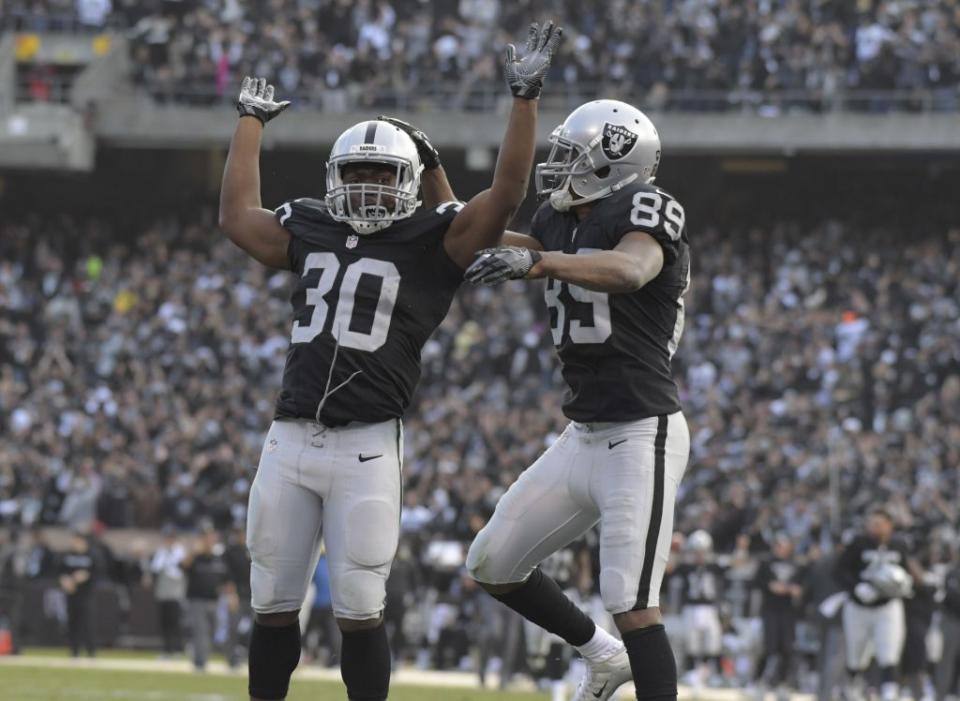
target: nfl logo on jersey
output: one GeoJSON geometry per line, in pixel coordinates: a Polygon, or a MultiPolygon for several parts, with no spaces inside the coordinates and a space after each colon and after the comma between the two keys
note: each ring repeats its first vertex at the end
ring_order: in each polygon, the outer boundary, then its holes
{"type": "Polygon", "coordinates": [[[357,235],[349,235],[346,241],[346,248],[351,249],[355,248],[358,244],[359,239],[357,235]]]}

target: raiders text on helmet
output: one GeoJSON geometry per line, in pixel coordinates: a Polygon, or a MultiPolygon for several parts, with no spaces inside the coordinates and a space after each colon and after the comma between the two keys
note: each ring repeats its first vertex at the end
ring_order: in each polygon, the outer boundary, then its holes
{"type": "Polygon", "coordinates": [[[348,129],[339,137],[333,146],[327,166],[327,192],[325,200],[332,218],[348,223],[358,234],[370,234],[388,227],[392,222],[411,216],[419,205],[417,198],[423,168],[415,144],[408,134],[388,122],[373,120],[359,123],[348,129]],[[360,163],[373,163],[389,165],[397,170],[393,185],[365,183],[344,183],[342,175],[344,166],[360,163]]]}
{"type": "Polygon", "coordinates": [[[641,111],[623,102],[612,100],[596,100],[577,107],[550,136],[552,148],[546,162],[536,165],[536,180],[538,196],[550,195],[551,204],[561,212],[573,206],[602,198],[638,179],[648,184],[654,180],[660,159],[661,149],[659,136],[655,126],[641,111]]]}

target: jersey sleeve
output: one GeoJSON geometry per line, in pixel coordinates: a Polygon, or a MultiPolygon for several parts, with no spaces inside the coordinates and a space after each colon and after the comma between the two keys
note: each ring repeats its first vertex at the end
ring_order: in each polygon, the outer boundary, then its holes
{"type": "Polygon", "coordinates": [[[450,256],[447,252],[443,242],[447,231],[455,218],[464,207],[466,203],[458,201],[447,201],[436,206],[431,214],[430,225],[431,237],[435,242],[433,258],[440,273],[446,281],[455,286],[459,286],[463,279],[465,269],[461,268],[450,256]]]}
{"type": "Polygon", "coordinates": [[[541,204],[533,216],[530,226],[530,235],[542,244],[543,242],[543,236],[547,225],[547,221],[552,211],[552,207],[548,201],[541,204]]]}
{"type": "Polygon", "coordinates": [[[834,572],[834,579],[846,590],[851,592],[859,580],[860,558],[860,545],[858,541],[854,540],[845,547],[835,565],[834,572]]]}
{"type": "Polygon", "coordinates": [[[649,234],[662,246],[665,267],[671,265],[679,258],[680,242],[685,235],[685,213],[681,205],[668,193],[653,187],[645,186],[641,188],[629,188],[618,194],[605,218],[605,232],[609,248],[614,248],[626,234],[639,231],[649,234]]]}
{"type": "Polygon", "coordinates": [[[304,250],[303,240],[309,235],[311,229],[322,223],[323,211],[319,202],[315,200],[305,199],[287,201],[272,211],[280,225],[290,233],[290,241],[287,245],[287,259],[290,264],[290,270],[297,271],[301,269],[306,254],[304,250]]]}

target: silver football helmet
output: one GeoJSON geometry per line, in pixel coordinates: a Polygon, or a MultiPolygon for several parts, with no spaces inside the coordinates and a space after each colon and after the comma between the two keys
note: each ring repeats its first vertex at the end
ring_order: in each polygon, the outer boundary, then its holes
{"type": "Polygon", "coordinates": [[[415,144],[409,135],[390,123],[371,119],[357,124],[343,132],[333,145],[327,165],[327,191],[325,199],[331,217],[336,220],[346,222],[359,234],[370,234],[390,226],[393,222],[411,216],[420,204],[417,198],[423,168],[415,144]],[[393,185],[365,183],[344,183],[342,175],[344,166],[358,163],[370,163],[385,164],[396,168],[396,178],[393,185]]]}
{"type": "Polygon", "coordinates": [[[863,578],[874,586],[882,596],[892,598],[900,598],[912,596],[913,580],[910,574],[901,566],[894,563],[883,562],[869,568],[864,573],[863,578]]]}
{"type": "Polygon", "coordinates": [[[592,101],[577,108],[549,136],[552,147],[547,161],[536,166],[536,184],[538,196],[550,195],[551,204],[559,211],[605,197],[635,181],[650,183],[654,180],[661,157],[661,143],[656,127],[641,111],[624,102],[604,99],[592,101]]]}
{"type": "Polygon", "coordinates": [[[707,554],[711,554],[713,547],[713,539],[709,532],[701,529],[691,533],[686,543],[688,549],[694,553],[707,554]]]}

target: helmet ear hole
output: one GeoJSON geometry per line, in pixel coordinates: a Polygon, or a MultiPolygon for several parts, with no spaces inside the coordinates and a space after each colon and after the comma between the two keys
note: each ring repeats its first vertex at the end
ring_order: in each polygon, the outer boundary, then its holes
{"type": "Polygon", "coordinates": [[[594,175],[599,178],[603,179],[609,176],[611,168],[608,164],[594,171],[594,175]]]}

